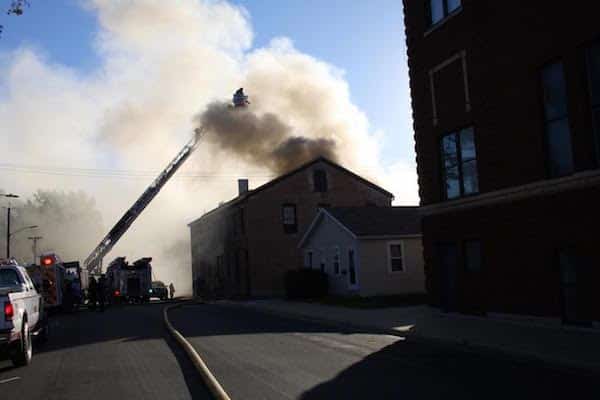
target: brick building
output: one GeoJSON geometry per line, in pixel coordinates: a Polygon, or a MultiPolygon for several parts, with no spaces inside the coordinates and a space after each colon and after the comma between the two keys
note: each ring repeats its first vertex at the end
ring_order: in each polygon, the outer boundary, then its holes
{"type": "Polygon", "coordinates": [[[566,322],[589,324],[600,320],[600,266],[597,231],[600,224],[600,42],[600,28],[592,2],[571,3],[547,1],[435,0],[404,0],[405,20],[421,203],[423,207],[424,248],[428,289],[432,303],[450,311],[528,315],[566,322]]]}
{"type": "Polygon", "coordinates": [[[208,293],[219,296],[279,296],[284,294],[284,274],[286,270],[301,267],[303,259],[297,245],[320,207],[339,206],[391,206],[392,194],[346,169],[324,158],[318,158],[251,191],[247,191],[247,182],[241,181],[239,196],[190,223],[194,288],[195,295],[208,293]]]}

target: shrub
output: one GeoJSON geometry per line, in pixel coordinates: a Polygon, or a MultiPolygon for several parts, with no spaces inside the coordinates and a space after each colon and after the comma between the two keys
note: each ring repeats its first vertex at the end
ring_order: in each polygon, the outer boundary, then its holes
{"type": "Polygon", "coordinates": [[[318,270],[306,268],[287,271],[285,275],[285,285],[286,297],[289,299],[303,299],[320,298],[326,296],[328,293],[328,275],[318,270]]]}

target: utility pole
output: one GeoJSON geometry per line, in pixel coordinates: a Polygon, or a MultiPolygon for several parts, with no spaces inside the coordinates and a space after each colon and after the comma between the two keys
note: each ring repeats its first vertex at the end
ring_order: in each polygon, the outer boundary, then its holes
{"type": "Polygon", "coordinates": [[[10,230],[10,223],[11,219],[10,216],[11,212],[10,203],[7,209],[7,225],[6,244],[6,257],[8,261],[10,258],[10,235],[11,237],[10,230]]]}
{"type": "Polygon", "coordinates": [[[13,198],[18,198],[19,196],[14,194],[8,193],[10,194],[2,194],[1,196],[8,198],[9,198],[9,201],[7,209],[7,222],[6,243],[6,256],[7,260],[10,259],[10,235],[11,237],[10,228],[10,218],[11,210],[10,199],[13,198]]]}
{"type": "Polygon", "coordinates": [[[33,241],[32,245],[33,259],[33,264],[36,264],[37,254],[37,242],[44,238],[41,236],[35,236],[31,237],[28,237],[28,239],[33,241]]]}

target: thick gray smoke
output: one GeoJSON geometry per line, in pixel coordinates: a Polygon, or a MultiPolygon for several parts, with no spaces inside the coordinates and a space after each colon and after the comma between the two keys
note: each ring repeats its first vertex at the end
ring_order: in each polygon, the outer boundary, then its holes
{"type": "MultiPolygon", "coordinates": [[[[22,262],[33,262],[32,242],[27,238],[34,235],[43,237],[38,244],[37,250],[38,256],[42,253],[48,251],[57,252],[65,261],[78,260],[83,260],[89,251],[95,246],[97,239],[105,231],[101,214],[93,198],[81,191],[73,191],[69,192],[49,190],[39,190],[23,202],[21,199],[11,202],[12,211],[11,216],[11,232],[16,233],[11,239],[11,256],[22,262]],[[38,225],[36,229],[19,231],[23,227],[38,225]]],[[[5,215],[0,220],[0,232],[6,232],[6,220],[5,215]]],[[[5,247],[5,235],[0,235],[0,243],[3,251],[5,247]]]]}
{"type": "Polygon", "coordinates": [[[335,141],[327,138],[309,138],[301,136],[294,136],[291,127],[286,124],[276,115],[272,113],[257,115],[250,108],[240,107],[233,107],[228,104],[220,102],[215,102],[208,105],[207,110],[197,117],[197,121],[207,132],[207,140],[217,145],[222,149],[232,153],[250,163],[267,168],[278,174],[284,173],[319,156],[325,157],[333,161],[338,161],[335,141]]]}
{"type": "MultiPolygon", "coordinates": [[[[237,194],[236,178],[249,176],[251,188],[259,186],[273,175],[268,169],[281,171],[319,154],[335,159],[346,167],[381,184],[406,205],[419,201],[414,163],[400,160],[387,168],[380,163],[380,147],[383,136],[354,102],[343,70],[299,50],[289,38],[275,37],[263,46],[255,44],[250,14],[235,2],[207,0],[79,0],[98,22],[97,33],[89,45],[95,51],[96,67],[75,70],[47,50],[25,43],[14,51],[0,52],[0,133],[3,152],[2,163],[63,169],[130,171],[132,176],[90,176],[86,173],[40,173],[0,168],[0,187],[27,198],[41,188],[67,193],[82,190],[97,199],[94,209],[101,211],[105,229],[70,213],[70,201],[55,211],[64,217],[53,219],[54,211],[47,211],[48,223],[39,223],[40,217],[31,222],[48,228],[42,232],[22,232],[14,237],[14,251],[29,256],[31,242],[26,238],[39,233],[46,238],[39,244],[64,252],[63,258],[83,260],[106,233],[185,144],[198,123],[190,118],[203,110],[212,100],[229,98],[235,88],[244,87],[251,101],[249,109],[262,124],[275,123],[274,133],[261,125],[243,124],[244,129],[219,130],[222,134],[204,141],[107,256],[106,263],[120,255],[132,260],[152,255],[155,278],[174,283],[179,294],[191,293],[190,247],[188,223],[237,194]],[[278,117],[268,117],[269,111],[278,117]]],[[[402,82],[391,82],[400,102],[390,104],[390,109],[410,112],[408,86],[402,82]]],[[[393,135],[412,135],[412,131],[400,129],[393,135]]],[[[0,240],[3,232],[4,215],[0,214],[0,240]]],[[[37,210],[22,210],[21,214],[34,216],[37,210]]]]}

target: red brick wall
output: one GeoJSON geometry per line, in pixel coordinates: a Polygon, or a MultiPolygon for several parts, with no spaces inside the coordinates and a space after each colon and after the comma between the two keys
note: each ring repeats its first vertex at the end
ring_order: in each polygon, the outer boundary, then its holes
{"type": "MultiPolygon", "coordinates": [[[[225,257],[225,270],[228,264],[232,274],[225,273],[223,294],[227,296],[240,295],[265,296],[278,296],[284,293],[284,271],[302,266],[302,257],[297,246],[303,234],[312,221],[320,204],[327,204],[331,206],[362,206],[368,204],[383,206],[391,206],[391,198],[387,195],[347,173],[324,162],[319,162],[290,176],[263,190],[234,206],[223,209],[206,217],[200,222],[191,226],[193,270],[196,278],[203,277],[210,280],[216,257],[222,253],[225,257]],[[296,204],[298,233],[288,234],[284,232],[282,221],[282,206],[286,203],[296,204]],[[328,192],[320,193],[313,190],[313,169],[323,169],[327,172],[328,192]],[[245,256],[241,257],[239,284],[233,272],[236,252],[248,252],[248,264],[245,263],[245,256]],[[232,217],[241,206],[243,209],[245,234],[236,233],[235,223],[240,220],[232,217]]],[[[209,291],[214,289],[215,284],[207,283],[209,291]]]]}
{"type": "MultiPolygon", "coordinates": [[[[546,177],[543,132],[543,114],[539,81],[539,70],[547,63],[558,58],[563,59],[569,98],[569,114],[573,139],[576,166],[578,170],[588,169],[594,166],[590,111],[587,98],[583,46],[600,34],[600,26],[589,2],[580,4],[539,0],[521,1],[463,0],[463,9],[440,26],[426,34],[425,0],[404,0],[405,19],[419,179],[422,205],[441,201],[441,178],[439,159],[439,138],[443,134],[464,126],[474,125],[475,130],[481,193],[542,179],[546,177]],[[467,72],[471,107],[469,112],[457,110],[453,105],[442,104],[454,111],[449,115],[441,113],[438,124],[434,127],[429,77],[429,71],[463,49],[466,53],[467,72]]],[[[435,80],[436,97],[447,99],[457,90],[457,78],[449,71],[441,70],[448,78],[435,80]]]]}
{"type": "Polygon", "coordinates": [[[296,247],[315,215],[320,204],[325,203],[331,206],[361,206],[370,203],[380,206],[391,206],[391,199],[379,191],[343,172],[325,163],[319,163],[290,177],[250,198],[245,211],[247,225],[249,256],[250,260],[253,292],[257,295],[283,295],[283,274],[287,269],[296,268],[302,265],[302,256],[296,247]],[[296,204],[298,232],[294,234],[285,234],[283,230],[281,205],[285,203],[296,204]],[[313,192],[313,169],[323,169],[327,171],[328,191],[324,193],[313,192]]]}
{"type": "Polygon", "coordinates": [[[560,249],[568,249],[589,260],[593,266],[588,276],[579,276],[581,293],[589,299],[584,313],[591,319],[600,320],[600,292],[596,289],[600,280],[600,258],[597,235],[600,216],[589,212],[600,205],[600,188],[593,188],[515,202],[510,202],[439,215],[424,217],[424,227],[427,233],[424,242],[428,287],[433,304],[440,305],[441,271],[436,267],[434,249],[435,242],[450,242],[460,244],[465,240],[476,238],[481,240],[483,268],[480,273],[467,272],[464,267],[464,254],[459,254],[459,267],[457,273],[459,310],[467,312],[485,311],[546,316],[561,316],[560,279],[556,253],[560,249]]]}
{"type": "MultiPolygon", "coordinates": [[[[600,36],[600,25],[597,21],[598,6],[590,2],[462,0],[463,9],[429,32],[425,12],[425,0],[404,0],[406,37],[417,156],[419,187],[422,205],[430,205],[444,201],[439,146],[441,136],[465,126],[474,126],[480,192],[483,193],[547,179],[540,70],[547,63],[562,59],[567,87],[569,119],[576,172],[596,168],[584,54],[585,47],[600,36]],[[440,104],[438,124],[434,124],[429,72],[452,56],[465,51],[470,109],[460,109],[454,104],[440,104]]],[[[557,248],[569,246],[591,257],[598,264],[598,252],[594,250],[600,218],[598,211],[598,187],[583,191],[573,191],[553,196],[441,214],[425,218],[423,227],[428,288],[434,304],[439,304],[441,274],[437,268],[432,244],[446,241],[459,243],[468,238],[482,239],[485,271],[477,276],[458,269],[459,308],[472,312],[491,311],[558,316],[561,308],[558,271],[554,255],[557,248]]],[[[443,102],[460,101],[460,96],[451,97],[457,90],[457,77],[449,69],[434,79],[436,99],[443,102]]],[[[599,300],[597,294],[589,298],[588,313],[599,319],[599,300]]],[[[600,283],[597,268],[586,281],[600,283]]]]}

